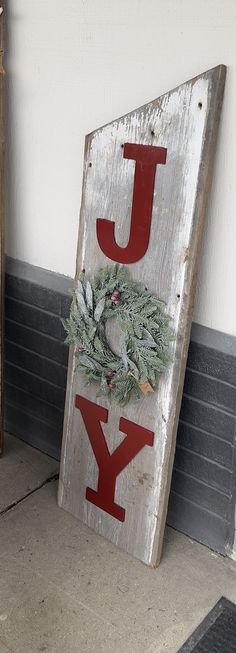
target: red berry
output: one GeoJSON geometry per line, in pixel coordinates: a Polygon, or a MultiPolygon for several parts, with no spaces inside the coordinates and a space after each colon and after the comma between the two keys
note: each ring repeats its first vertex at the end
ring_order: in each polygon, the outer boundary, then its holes
{"type": "Polygon", "coordinates": [[[84,350],[80,347],[77,347],[76,351],[79,353],[80,353],[84,350]]]}
{"type": "Polygon", "coordinates": [[[115,290],[114,292],[113,290],[113,296],[117,298],[120,297],[121,293],[119,290],[115,290]]]}
{"type": "Polygon", "coordinates": [[[115,305],[120,305],[122,303],[119,299],[115,299],[114,301],[115,305]]]}
{"type": "Polygon", "coordinates": [[[114,389],[115,388],[115,384],[113,383],[109,383],[108,386],[110,389],[114,389]]]}
{"type": "Polygon", "coordinates": [[[113,302],[116,301],[117,298],[116,297],[113,293],[111,296],[111,299],[113,302]]]}
{"type": "Polygon", "coordinates": [[[106,372],[106,375],[110,377],[113,376],[114,372],[110,369],[106,372]]]}

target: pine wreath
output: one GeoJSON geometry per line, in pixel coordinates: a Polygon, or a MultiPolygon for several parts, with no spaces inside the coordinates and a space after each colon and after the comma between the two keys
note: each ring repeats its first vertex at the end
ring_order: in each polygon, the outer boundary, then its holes
{"type": "Polygon", "coordinates": [[[74,345],[77,368],[84,374],[87,386],[95,381],[100,385],[97,396],[105,395],[113,399],[119,404],[124,406],[133,398],[154,390],[157,386],[160,375],[165,371],[170,361],[169,344],[174,339],[173,332],[169,325],[170,318],[165,312],[164,303],[147,290],[142,291],[137,283],[129,279],[126,268],[116,265],[112,267],[103,268],[93,279],[87,281],[83,273],[77,282],[73,295],[69,318],[62,322],[67,333],[66,342],[74,345]],[[109,319],[116,317],[119,325],[124,335],[124,347],[120,356],[115,354],[109,346],[106,335],[106,324],[109,319]]]}

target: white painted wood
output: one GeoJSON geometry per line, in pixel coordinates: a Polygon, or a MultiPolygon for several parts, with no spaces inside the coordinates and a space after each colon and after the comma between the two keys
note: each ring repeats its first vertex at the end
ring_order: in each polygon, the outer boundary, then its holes
{"type": "Polygon", "coordinates": [[[99,248],[96,237],[96,219],[100,217],[116,220],[116,238],[119,245],[125,246],[128,242],[133,186],[134,162],[123,158],[123,142],[162,146],[167,148],[167,164],[157,166],[150,243],[146,255],[138,262],[129,266],[130,275],[145,285],[166,303],[177,338],[173,346],[173,361],[167,373],[161,379],[158,390],[137,402],[133,402],[123,409],[108,404],[105,399],[96,400],[96,388],[84,388],[83,379],[74,372],[74,359],[71,351],[68,378],[59,495],[59,504],[110,540],[149,565],[156,565],[160,558],[167,506],[180,405],[191,322],[197,254],[199,247],[213,155],[224,87],[225,67],[219,66],[180,86],[171,92],[89,135],[86,139],[83,194],[78,247],[77,274],[84,268],[88,276],[110,262],[99,248]],[[85,490],[87,486],[97,489],[97,467],[80,412],[74,405],[76,393],[109,408],[109,423],[103,426],[110,453],[114,450],[123,438],[118,429],[119,420],[122,416],[155,432],[154,447],[145,447],[119,476],[116,485],[116,502],[127,510],[123,524],[85,500],[85,490]]]}

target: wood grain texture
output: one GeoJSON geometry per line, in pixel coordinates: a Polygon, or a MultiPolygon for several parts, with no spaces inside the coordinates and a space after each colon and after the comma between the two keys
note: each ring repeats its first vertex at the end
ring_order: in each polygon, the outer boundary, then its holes
{"type": "Polygon", "coordinates": [[[96,388],[85,389],[81,376],[75,374],[75,361],[71,350],[69,365],[59,492],[59,504],[110,540],[149,565],[156,566],[160,559],[168,500],[176,437],[193,308],[197,256],[200,244],[223,94],[226,70],[224,66],[218,66],[174,90],[87,136],[85,148],[84,177],[77,259],[77,276],[83,268],[89,276],[110,262],[99,249],[96,237],[96,219],[100,217],[116,220],[116,238],[120,246],[125,246],[129,237],[133,184],[134,162],[123,159],[123,144],[127,142],[167,147],[167,165],[157,167],[149,248],[144,258],[129,266],[130,275],[146,286],[166,303],[167,312],[171,315],[176,338],[173,348],[173,361],[168,371],[162,378],[157,391],[123,409],[108,405],[106,399],[96,399],[96,388]],[[104,430],[110,452],[116,448],[124,436],[117,430],[121,415],[155,432],[154,446],[144,448],[119,476],[116,485],[116,502],[127,510],[125,522],[121,523],[85,500],[85,487],[97,488],[98,470],[80,412],[74,406],[76,392],[109,409],[109,421],[104,430]]]}
{"type": "Polygon", "coordinates": [[[4,78],[5,75],[2,62],[4,50],[4,11],[0,17],[0,302],[0,354],[1,358],[0,365],[0,408],[1,412],[0,419],[0,456],[3,450],[3,423],[4,419],[3,410],[3,374],[4,352],[4,270],[5,266],[4,261],[4,242],[5,220],[5,140],[4,117],[4,91],[5,87],[4,78]]]}

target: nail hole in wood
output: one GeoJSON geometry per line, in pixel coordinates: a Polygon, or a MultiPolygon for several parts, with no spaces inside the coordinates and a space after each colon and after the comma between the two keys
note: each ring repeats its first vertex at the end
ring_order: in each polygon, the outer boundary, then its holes
{"type": "Polygon", "coordinates": [[[180,294],[177,294],[177,298],[180,299],[180,294]]]}
{"type": "Polygon", "coordinates": [[[121,148],[124,148],[124,144],[121,144],[121,148]]]}
{"type": "Polygon", "coordinates": [[[90,167],[92,167],[92,163],[90,161],[89,166],[90,167]]]}
{"type": "Polygon", "coordinates": [[[202,109],[202,102],[199,102],[198,105],[199,109],[202,109]]]}
{"type": "Polygon", "coordinates": [[[154,130],[151,130],[151,136],[155,136],[155,134],[154,130]]]}

